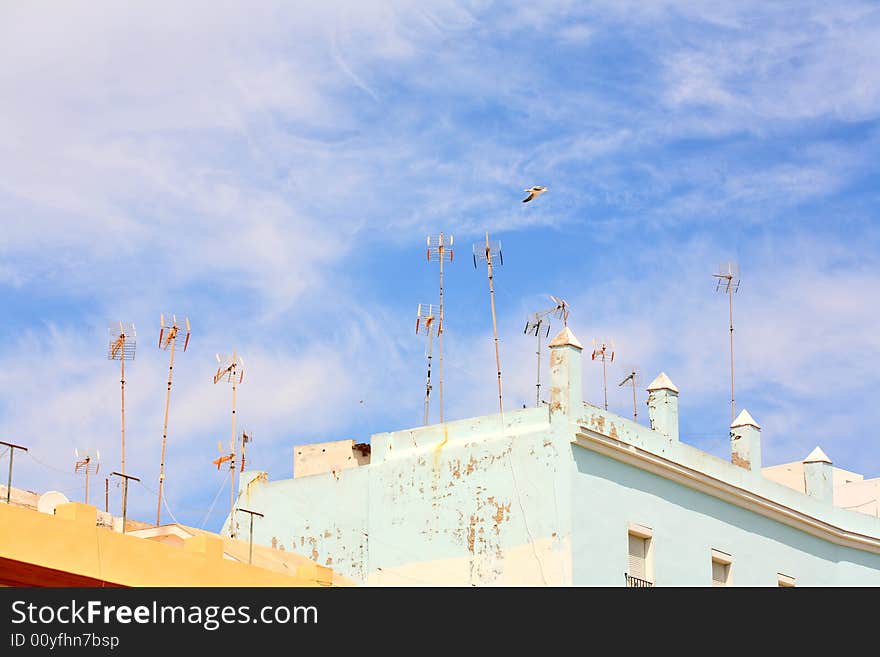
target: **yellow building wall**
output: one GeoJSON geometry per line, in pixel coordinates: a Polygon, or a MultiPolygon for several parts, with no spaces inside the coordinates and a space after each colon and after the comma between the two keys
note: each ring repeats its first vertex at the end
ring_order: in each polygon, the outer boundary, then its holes
{"type": "Polygon", "coordinates": [[[184,541],[183,549],[157,541],[141,539],[96,526],[96,507],[77,503],[59,504],[54,516],[23,508],[0,504],[0,558],[44,568],[48,568],[123,586],[185,586],[189,587],[238,586],[331,586],[335,576],[331,569],[315,563],[297,565],[290,575],[223,558],[223,540],[218,536],[202,534],[184,541]]]}

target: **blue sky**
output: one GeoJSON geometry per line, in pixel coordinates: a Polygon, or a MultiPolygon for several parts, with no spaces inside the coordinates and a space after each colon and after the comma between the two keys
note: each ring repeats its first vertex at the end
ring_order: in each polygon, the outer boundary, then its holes
{"type": "MultiPolygon", "coordinates": [[[[15,484],[35,490],[57,489],[81,500],[84,482],[72,474],[74,447],[99,447],[109,473],[119,463],[118,372],[105,358],[107,321],[135,321],[139,339],[137,359],[127,370],[127,466],[144,481],[131,491],[133,516],[153,519],[168,358],[157,347],[159,312],[189,315],[194,329],[190,349],[176,360],[168,455],[167,500],[178,521],[216,530],[225,516],[224,475],[212,467],[217,440],[228,441],[230,390],[211,384],[215,352],[239,351],[248,365],[239,396],[239,422],[256,436],[248,461],[274,478],[289,477],[294,443],[347,439],[421,423],[425,343],[413,333],[416,304],[436,301],[437,267],[425,263],[425,234],[454,233],[457,257],[446,274],[446,416],[451,419],[494,412],[497,391],[486,276],[471,264],[470,247],[486,230],[505,247],[496,282],[506,406],[534,402],[534,342],[521,333],[527,314],[547,306],[547,294],[563,295],[573,307],[570,325],[585,345],[593,338],[614,338],[619,363],[637,363],[647,382],[663,369],[680,388],[682,439],[726,457],[729,402],[726,301],[713,293],[712,273],[722,261],[738,260],[744,280],[736,302],[737,400],[763,425],[764,464],[802,459],[818,443],[840,467],[880,476],[878,338],[880,139],[880,10],[875,3],[537,2],[515,6],[486,2],[338,2],[321,3],[155,2],[136,7],[107,2],[4,4],[0,9],[0,85],[0,293],[5,319],[0,329],[0,436],[30,446],[32,456],[16,459],[15,484]],[[539,183],[551,191],[524,205],[522,190],[539,183]]],[[[601,370],[587,359],[584,371],[587,400],[601,404],[601,370]]],[[[611,409],[630,413],[628,392],[610,387],[611,409]]]]}

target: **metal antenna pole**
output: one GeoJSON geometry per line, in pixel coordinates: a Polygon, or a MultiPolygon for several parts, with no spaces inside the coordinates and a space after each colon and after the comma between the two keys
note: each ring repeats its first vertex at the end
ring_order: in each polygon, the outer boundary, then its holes
{"type": "Polygon", "coordinates": [[[213,380],[215,384],[224,379],[232,383],[232,404],[230,449],[228,454],[223,455],[220,441],[218,441],[218,448],[221,452],[221,456],[213,462],[219,468],[223,462],[230,461],[230,512],[229,516],[230,528],[230,537],[235,539],[235,524],[234,520],[236,436],[235,430],[236,422],[236,402],[237,384],[243,382],[244,360],[234,352],[232,356],[222,360],[218,353],[217,358],[219,366],[213,380]]]}
{"type": "Polygon", "coordinates": [[[494,341],[495,349],[499,396],[499,406],[501,417],[501,421],[503,426],[503,410],[502,387],[502,374],[501,370],[495,306],[493,276],[492,256],[488,233],[487,231],[485,235],[486,239],[486,255],[490,293],[490,301],[492,316],[494,341]]]}
{"type": "Polygon", "coordinates": [[[121,468],[123,473],[125,473],[125,416],[124,412],[125,388],[125,374],[124,370],[125,356],[125,342],[123,338],[121,346],[121,420],[121,437],[122,441],[121,456],[121,468]]]}
{"type": "Polygon", "coordinates": [[[443,278],[444,246],[443,233],[441,232],[439,238],[439,308],[438,341],[439,352],[438,371],[439,418],[441,425],[444,421],[443,400],[443,322],[444,318],[443,307],[443,278]]]}
{"type": "Polygon", "coordinates": [[[105,478],[105,512],[109,512],[109,478],[105,478]]]}
{"type": "Polygon", "coordinates": [[[439,349],[438,358],[438,378],[439,412],[440,423],[444,423],[443,396],[443,343],[444,321],[444,291],[443,282],[444,260],[448,258],[451,263],[455,252],[451,249],[455,238],[442,232],[435,236],[428,235],[427,240],[427,258],[430,263],[433,254],[439,261],[439,318],[437,324],[438,345],[439,349]]]}
{"type": "Polygon", "coordinates": [[[606,362],[604,358],[602,359],[603,367],[603,382],[604,404],[604,408],[607,412],[608,409],[607,392],[607,383],[606,362]]]}
{"type": "Polygon", "coordinates": [[[122,473],[113,471],[110,476],[120,476],[123,480],[123,492],[122,515],[122,533],[125,533],[126,529],[127,509],[127,501],[128,481],[132,480],[140,482],[140,479],[136,477],[122,473]]]}
{"type": "Polygon", "coordinates": [[[733,313],[733,296],[738,290],[740,283],[738,263],[732,262],[726,262],[719,266],[720,272],[712,275],[719,280],[716,285],[716,292],[723,290],[729,297],[729,321],[730,343],[731,400],[731,421],[733,422],[735,418],[735,403],[734,384],[735,380],[734,373],[734,336],[733,313]]]}
{"type": "Polygon", "coordinates": [[[264,517],[264,514],[252,510],[241,508],[236,509],[236,511],[244,512],[250,514],[249,531],[249,558],[248,563],[252,565],[253,543],[253,528],[254,516],[264,517]]]}
{"type": "Polygon", "coordinates": [[[536,407],[540,407],[540,389],[541,385],[540,380],[541,352],[541,341],[540,320],[538,320],[539,327],[536,332],[537,338],[537,372],[536,395],[536,407]]]}
{"type": "Polygon", "coordinates": [[[89,490],[89,479],[90,469],[88,466],[89,461],[87,458],[85,469],[85,504],[88,504],[89,490]]]}
{"type": "Polygon", "coordinates": [[[230,500],[230,534],[231,538],[235,538],[234,520],[233,514],[235,497],[235,429],[236,407],[236,392],[237,388],[235,378],[235,369],[236,355],[233,351],[233,367],[232,390],[232,427],[231,448],[230,452],[232,456],[230,463],[230,475],[231,479],[230,500]]]}
{"type": "Polygon", "coordinates": [[[733,306],[732,302],[733,296],[733,286],[729,284],[728,286],[729,306],[730,328],[730,353],[731,375],[731,422],[733,423],[735,419],[735,406],[734,383],[734,343],[733,306]]]}
{"type": "Polygon", "coordinates": [[[431,366],[432,356],[433,334],[430,326],[428,329],[428,342],[427,365],[427,370],[426,389],[424,409],[424,425],[428,425],[429,419],[429,398],[432,387],[431,382],[431,366]]]}
{"type": "Polygon", "coordinates": [[[9,462],[7,486],[6,504],[10,504],[11,496],[11,487],[13,466],[14,450],[17,449],[25,451],[23,452],[28,452],[28,448],[10,442],[0,441],[0,445],[6,445],[9,449],[9,462]]]}
{"type": "Polygon", "coordinates": [[[607,361],[613,362],[614,358],[614,346],[613,341],[609,343],[602,341],[598,343],[594,338],[593,343],[594,347],[591,357],[592,360],[601,360],[603,367],[603,383],[604,409],[608,411],[607,388],[607,361]],[[610,357],[609,355],[610,348],[610,357]]]}
{"type": "Polygon", "coordinates": [[[163,433],[161,448],[159,480],[157,502],[157,507],[156,526],[160,526],[161,512],[161,505],[163,493],[163,487],[165,476],[165,457],[168,429],[168,421],[172,383],[172,378],[176,339],[177,327],[173,325],[168,339],[170,342],[170,354],[169,369],[166,393],[163,433]]]}
{"type": "MultiPolygon", "coordinates": [[[[177,322],[176,315],[171,315],[171,321],[166,325],[165,315],[161,314],[160,321],[159,348],[167,350],[170,346],[169,366],[166,392],[162,442],[161,448],[159,482],[157,500],[157,507],[156,526],[161,525],[161,513],[165,476],[165,462],[168,431],[168,426],[173,370],[177,340],[180,330],[177,322]]],[[[185,318],[185,336],[183,348],[184,353],[187,349],[191,333],[189,319],[185,318]]]]}
{"type": "Polygon", "coordinates": [[[632,384],[633,394],[633,413],[634,421],[638,422],[637,421],[637,410],[636,393],[636,389],[635,380],[633,380],[633,386],[632,384]]]}

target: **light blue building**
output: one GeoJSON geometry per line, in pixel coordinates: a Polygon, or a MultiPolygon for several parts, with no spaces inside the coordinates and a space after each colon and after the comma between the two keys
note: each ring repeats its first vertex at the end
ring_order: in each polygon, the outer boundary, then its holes
{"type": "MultiPolygon", "coordinates": [[[[262,471],[242,473],[238,505],[266,514],[254,527],[255,542],[303,553],[357,581],[369,585],[456,585],[759,586],[880,585],[880,518],[833,506],[835,469],[820,450],[800,466],[801,491],[762,474],[760,426],[744,409],[731,426],[731,460],[727,462],[678,440],[678,389],[663,373],[647,388],[651,429],[581,400],[582,347],[567,327],[551,342],[551,393],[549,406],[474,418],[373,435],[369,445],[355,445],[351,440],[295,447],[294,478],[270,482],[262,471]]],[[[240,537],[247,526],[245,517],[236,518],[240,537]]]]}

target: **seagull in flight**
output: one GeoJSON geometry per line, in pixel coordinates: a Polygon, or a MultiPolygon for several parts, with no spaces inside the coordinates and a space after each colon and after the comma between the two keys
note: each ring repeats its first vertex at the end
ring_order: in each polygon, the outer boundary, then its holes
{"type": "Polygon", "coordinates": [[[525,203],[533,199],[547,191],[547,187],[541,186],[533,186],[532,188],[524,190],[529,195],[521,202],[525,203]]]}

